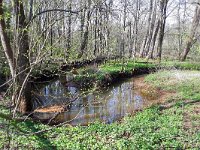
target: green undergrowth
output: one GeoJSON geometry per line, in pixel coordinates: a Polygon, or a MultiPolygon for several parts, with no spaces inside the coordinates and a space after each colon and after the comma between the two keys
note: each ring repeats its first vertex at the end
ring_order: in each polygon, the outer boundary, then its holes
{"type": "Polygon", "coordinates": [[[172,61],[165,61],[167,62],[162,62],[161,65],[163,67],[165,67],[168,68],[166,67],[179,69],[188,70],[200,70],[200,63],[198,62],[186,62],[172,61]]]}
{"type": "MultiPolygon", "coordinates": [[[[86,127],[78,126],[74,127],[68,126],[57,127],[39,134],[32,134],[32,133],[50,128],[50,126],[37,123],[27,120],[23,122],[12,121],[5,117],[0,117],[0,149],[75,149],[79,150],[86,149],[117,149],[121,150],[132,149],[132,150],[139,149],[147,150],[160,149],[187,149],[198,150],[200,146],[200,132],[197,128],[186,130],[184,126],[185,122],[185,113],[191,113],[191,124],[197,124],[199,121],[199,116],[192,114],[195,104],[183,103],[185,99],[195,100],[199,99],[199,93],[200,89],[198,76],[200,72],[196,71],[160,71],[156,73],[148,75],[145,80],[151,84],[162,89],[174,91],[181,95],[181,99],[178,99],[175,105],[167,109],[161,109],[160,105],[153,106],[137,113],[135,116],[128,115],[121,121],[110,124],[106,124],[98,122],[91,124],[86,127]],[[177,79],[177,74],[179,79],[177,79]]],[[[10,112],[4,108],[6,107],[1,107],[1,109],[4,114],[8,114],[10,112]]]]}
{"type": "MultiPolygon", "coordinates": [[[[179,95],[175,102],[175,105],[167,109],[161,109],[160,105],[153,106],[142,111],[133,116],[130,115],[125,117],[122,121],[110,124],[106,124],[98,122],[91,124],[86,127],[78,126],[74,127],[68,126],[57,127],[39,134],[34,134],[32,133],[53,127],[39,123],[36,123],[30,120],[23,121],[11,120],[8,109],[0,105],[1,112],[0,115],[0,149],[54,149],[75,149],[79,150],[86,149],[117,149],[121,150],[132,149],[132,150],[139,149],[147,150],[162,149],[185,149],[198,150],[200,147],[200,131],[196,128],[192,128],[189,130],[185,130],[185,112],[191,114],[191,124],[195,124],[199,123],[199,116],[194,114],[193,111],[195,104],[185,103],[185,100],[198,101],[200,100],[200,77],[199,79],[200,71],[195,71],[163,70],[147,76],[144,80],[147,82],[158,88],[175,92],[179,95]]],[[[102,65],[95,70],[90,68],[79,70],[79,74],[90,74],[96,81],[96,75],[101,78],[101,74],[109,73],[116,74],[122,69],[122,64],[117,64],[109,63],[111,64],[102,65]]],[[[130,63],[125,66],[127,71],[133,69],[132,67],[147,67],[145,63],[138,63],[137,65],[134,63],[130,63]]],[[[170,101],[174,101],[172,97],[170,101]]]]}
{"type": "MultiPolygon", "coordinates": [[[[55,128],[49,131],[46,131],[40,134],[32,135],[25,135],[28,133],[32,133],[49,128],[49,126],[35,123],[31,121],[27,121],[16,123],[12,123],[16,126],[10,125],[8,128],[9,132],[6,131],[7,127],[6,126],[7,121],[3,120],[5,127],[0,129],[0,149],[7,148],[10,140],[10,145],[9,145],[11,149],[148,149],[186,149],[184,148],[198,149],[200,141],[200,137],[199,133],[195,133],[196,135],[189,136],[183,129],[183,110],[181,106],[176,106],[170,109],[162,111],[159,110],[159,107],[154,106],[143,111],[144,112],[139,112],[136,116],[132,117],[125,117],[122,123],[103,124],[97,122],[86,127],[76,126],[78,127],[70,127],[68,126],[55,128]],[[9,136],[6,136],[8,132],[9,136]]],[[[2,125],[2,118],[1,123],[2,125]]]]}
{"type": "Polygon", "coordinates": [[[111,83],[117,79],[118,78],[132,76],[136,71],[137,70],[139,72],[138,70],[149,70],[155,68],[155,66],[154,64],[146,63],[139,63],[141,62],[136,63],[133,61],[125,61],[124,63],[120,62],[110,61],[105,64],[103,64],[97,67],[92,66],[79,69],[78,71],[78,75],[75,76],[75,82],[79,84],[84,87],[85,86],[92,86],[90,87],[98,86],[103,86],[111,83]]]}
{"type": "Polygon", "coordinates": [[[200,72],[198,71],[174,70],[169,71],[163,70],[165,71],[159,71],[153,74],[148,75],[145,80],[150,83],[154,85],[155,87],[159,88],[176,92],[184,99],[200,100],[200,72]]]}
{"type": "Polygon", "coordinates": [[[148,73],[148,71],[153,71],[161,69],[177,69],[182,70],[180,69],[189,70],[200,70],[200,63],[188,62],[180,62],[176,61],[172,62],[172,61],[163,62],[159,64],[153,61],[147,62],[141,59],[136,62],[133,60],[124,60],[124,62],[120,61],[108,61],[108,62],[97,67],[91,66],[78,69],[78,75],[75,75],[75,82],[81,85],[81,87],[86,87],[103,86],[111,84],[111,83],[117,79],[125,77],[130,77],[134,75],[148,73]]]}
{"type": "Polygon", "coordinates": [[[124,72],[122,71],[127,72],[132,72],[134,68],[135,69],[144,69],[151,68],[155,67],[155,65],[150,63],[138,62],[131,61],[127,61],[123,63],[119,62],[113,62],[106,64],[100,66],[100,68],[102,71],[110,73],[115,72],[124,72]]]}

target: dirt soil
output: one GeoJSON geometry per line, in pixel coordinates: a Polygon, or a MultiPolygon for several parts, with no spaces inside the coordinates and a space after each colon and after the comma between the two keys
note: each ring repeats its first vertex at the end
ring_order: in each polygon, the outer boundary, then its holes
{"type": "Polygon", "coordinates": [[[147,106],[150,106],[154,104],[162,104],[168,101],[170,97],[174,97],[176,96],[176,92],[174,91],[170,91],[162,90],[158,88],[156,88],[149,84],[144,81],[144,76],[140,76],[136,78],[134,78],[134,89],[141,89],[139,90],[138,90],[142,96],[147,100],[145,101],[147,106]]]}

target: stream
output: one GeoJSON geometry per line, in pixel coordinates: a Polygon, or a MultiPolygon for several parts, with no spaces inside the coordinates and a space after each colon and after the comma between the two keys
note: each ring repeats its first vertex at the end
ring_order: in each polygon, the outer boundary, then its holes
{"type": "Polygon", "coordinates": [[[152,97],[147,94],[144,94],[140,88],[135,87],[135,81],[145,77],[143,76],[136,77],[127,79],[120,79],[123,80],[107,88],[103,89],[100,91],[93,91],[86,93],[80,90],[75,86],[71,85],[70,87],[65,85],[66,82],[62,79],[55,81],[51,82],[44,87],[42,87],[36,95],[40,101],[35,101],[34,107],[37,108],[43,107],[63,105],[69,104],[70,100],[73,100],[70,105],[68,105],[64,112],[63,111],[58,113],[46,111],[37,111],[34,115],[37,119],[44,120],[49,120],[53,123],[57,123],[66,122],[72,125],[87,125],[96,121],[101,121],[107,123],[111,123],[115,121],[120,119],[126,115],[131,114],[138,110],[141,110],[143,107],[148,105],[148,101],[152,101],[152,97]]]}

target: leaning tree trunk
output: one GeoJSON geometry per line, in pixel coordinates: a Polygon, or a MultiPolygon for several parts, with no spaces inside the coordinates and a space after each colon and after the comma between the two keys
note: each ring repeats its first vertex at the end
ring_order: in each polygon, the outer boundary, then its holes
{"type": "Polygon", "coordinates": [[[193,19],[192,26],[190,30],[190,34],[187,40],[185,49],[184,50],[181,60],[184,61],[185,61],[188,54],[193,44],[195,33],[196,35],[197,28],[199,24],[200,18],[200,6],[196,6],[195,14],[193,19]]]}
{"type": "Polygon", "coordinates": [[[149,34],[147,35],[149,35],[147,40],[146,43],[145,48],[144,46],[144,51],[146,58],[150,50],[150,45],[152,41],[154,28],[156,20],[157,5],[157,0],[154,1],[154,2],[152,15],[149,27],[149,34]]]}

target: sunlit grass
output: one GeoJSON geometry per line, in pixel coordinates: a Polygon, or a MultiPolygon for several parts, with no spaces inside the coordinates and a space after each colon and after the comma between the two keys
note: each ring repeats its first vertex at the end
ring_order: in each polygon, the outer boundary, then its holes
{"type": "Polygon", "coordinates": [[[135,63],[135,61],[131,61],[126,60],[128,61],[120,62],[110,61],[97,67],[93,66],[85,67],[87,68],[82,68],[78,70],[79,74],[75,76],[75,82],[82,86],[85,86],[85,83],[89,83],[87,84],[91,87],[93,87],[95,83],[95,85],[104,85],[104,83],[106,83],[111,82],[117,78],[119,78],[120,80],[121,76],[119,75],[130,76],[134,73],[135,70],[144,69],[149,70],[147,69],[155,68],[155,66],[154,64],[142,63],[135,63]]]}
{"type": "Polygon", "coordinates": [[[145,81],[154,85],[155,87],[164,89],[168,90],[172,90],[179,93],[184,99],[189,99],[200,100],[200,72],[198,71],[184,71],[176,70],[172,70],[170,71],[159,71],[146,77],[145,81]]]}

